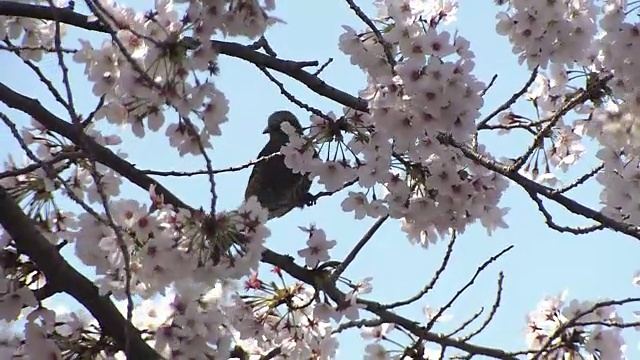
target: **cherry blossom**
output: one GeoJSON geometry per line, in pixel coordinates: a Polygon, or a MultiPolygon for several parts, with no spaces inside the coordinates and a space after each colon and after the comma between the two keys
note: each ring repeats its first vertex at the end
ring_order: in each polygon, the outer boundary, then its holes
{"type": "Polygon", "coordinates": [[[309,238],[306,243],[308,247],[298,251],[298,255],[304,258],[307,266],[316,266],[320,263],[331,259],[327,251],[331,249],[337,244],[337,240],[327,240],[324,230],[315,228],[313,225],[308,228],[300,228],[304,231],[309,233],[309,238]]]}

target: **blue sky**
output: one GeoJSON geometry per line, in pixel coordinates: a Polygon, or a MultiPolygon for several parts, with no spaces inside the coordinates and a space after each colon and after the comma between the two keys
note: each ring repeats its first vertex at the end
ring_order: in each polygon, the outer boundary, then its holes
{"type": "MultiPolygon", "coordinates": [[[[427,304],[436,308],[442,305],[470,278],[481,263],[511,243],[516,247],[488,269],[452,310],[453,319],[435,330],[455,328],[483,306],[488,309],[494,300],[498,272],[503,271],[505,276],[502,305],[489,329],[474,339],[476,343],[516,350],[524,347],[525,316],[543,296],[568,289],[570,298],[590,299],[599,297],[620,298],[639,295],[630,281],[638,265],[634,253],[640,245],[634,240],[606,230],[580,237],[546,229],[543,218],[525,192],[512,184],[500,205],[512,208],[506,219],[510,227],[489,237],[479,224],[471,226],[458,240],[449,266],[436,289],[415,305],[402,309],[401,313],[419,321],[424,320],[420,309],[427,304]]],[[[364,28],[344,1],[311,1],[279,0],[275,15],[287,21],[268,30],[267,37],[279,57],[295,60],[317,60],[324,63],[331,56],[334,60],[321,77],[334,86],[355,95],[365,85],[363,73],[338,51],[338,38],[345,24],[360,30],[364,28]]],[[[261,132],[269,113],[279,109],[289,109],[308,125],[308,115],[279,94],[279,90],[253,65],[241,60],[222,56],[220,60],[220,76],[215,79],[216,86],[225,93],[230,101],[230,122],[223,126],[223,136],[213,140],[212,158],[216,169],[241,164],[254,159],[267,139],[261,132]]],[[[400,230],[398,221],[387,221],[344,275],[356,281],[368,276],[373,276],[374,292],[367,297],[384,303],[403,299],[415,293],[430,280],[444,253],[446,241],[426,250],[411,245],[400,230]]],[[[494,33],[495,15],[499,10],[491,1],[461,1],[458,20],[450,26],[471,41],[471,49],[477,55],[475,75],[487,83],[496,72],[499,78],[486,96],[483,114],[488,114],[522,86],[529,75],[525,68],[519,66],[507,39],[494,33]]],[[[272,233],[266,244],[276,251],[294,254],[305,245],[305,236],[297,227],[314,223],[325,229],[329,238],[338,240],[338,245],[331,254],[341,260],[373,222],[373,220],[354,221],[352,215],[341,212],[340,206],[346,192],[330,198],[322,198],[316,207],[296,211],[269,223],[272,233]]],[[[140,140],[122,130],[115,129],[123,136],[130,161],[145,169],[172,170],[191,170],[205,168],[201,157],[178,157],[169,147],[163,131],[140,140]]],[[[34,96],[61,115],[61,111],[34,76],[19,61],[0,51],[0,64],[21,71],[0,71],[0,81],[29,96],[34,96]]],[[[219,209],[231,209],[240,204],[250,170],[216,176],[219,209]]],[[[164,179],[162,183],[194,207],[208,207],[209,186],[205,177],[182,179],[164,179]]],[[[516,155],[526,147],[528,137],[513,133],[506,136],[483,135],[481,139],[497,156],[516,155]]],[[[313,93],[304,86],[280,76],[287,88],[301,100],[325,111],[341,112],[342,106],[313,93]]],[[[357,330],[342,335],[339,359],[359,359],[364,345],[357,330]]],[[[95,101],[82,78],[82,73],[77,71],[73,79],[76,102],[84,113],[90,111],[95,101]]],[[[598,208],[599,189],[595,181],[570,194],[589,206],[598,208]]],[[[584,158],[566,178],[571,180],[594,165],[595,148],[591,144],[584,158]]],[[[549,206],[556,220],[567,225],[589,224],[555,206],[549,206]]],[[[17,150],[17,145],[3,129],[0,133],[0,155],[17,150]]],[[[146,191],[125,185],[123,196],[146,199],[146,191]]],[[[43,66],[48,74],[56,74],[55,60],[51,59],[43,66]]],[[[358,1],[366,13],[375,14],[369,1],[358,1]]],[[[630,353],[637,355],[637,337],[629,340],[630,353]]],[[[521,104],[515,108],[530,114],[529,108],[521,104]]],[[[405,338],[396,335],[391,337],[404,343],[405,338]]],[[[72,31],[71,36],[82,36],[81,32],[72,31]]],[[[96,45],[100,37],[92,36],[96,45]]],[[[7,108],[0,103],[0,112],[7,108]]]]}

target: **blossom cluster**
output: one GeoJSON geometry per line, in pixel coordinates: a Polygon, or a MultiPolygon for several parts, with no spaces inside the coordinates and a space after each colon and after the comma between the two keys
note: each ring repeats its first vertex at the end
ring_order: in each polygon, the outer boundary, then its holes
{"type": "Polygon", "coordinates": [[[462,233],[468,225],[480,220],[490,235],[496,228],[508,226],[502,219],[509,209],[499,207],[498,203],[508,184],[502,177],[469,161],[457,150],[442,144],[438,137],[446,133],[459,142],[469,142],[476,133],[475,121],[483,104],[481,93],[486,86],[471,73],[475,64],[469,41],[460,35],[452,36],[448,31],[439,29],[439,25],[451,21],[457,8],[455,2],[447,1],[425,6],[419,2],[399,1],[378,1],[379,20],[387,26],[383,34],[372,31],[357,32],[348,26],[340,37],[339,48],[351,58],[351,62],[365,71],[368,81],[367,86],[359,95],[368,102],[369,113],[361,113],[345,107],[343,117],[337,119],[332,113],[327,117],[313,116],[310,136],[316,143],[337,142],[353,157],[324,161],[306,147],[306,141],[289,128],[282,128],[292,140],[282,148],[286,164],[295,171],[311,173],[329,191],[335,191],[354,180],[367,191],[352,191],[342,204],[344,211],[355,211],[355,218],[389,216],[402,221],[402,228],[413,242],[426,247],[453,229],[462,233]],[[393,171],[392,163],[402,166],[404,171],[393,171]]]}
{"type": "Polygon", "coordinates": [[[497,16],[496,33],[507,36],[513,47],[513,53],[518,55],[518,60],[522,65],[525,61],[530,69],[540,65],[544,69],[551,63],[572,66],[576,63],[583,64],[591,53],[592,47],[597,30],[596,18],[598,12],[593,0],[531,2],[524,0],[507,0],[509,7],[508,11],[501,11],[497,16]]]}
{"type": "Polygon", "coordinates": [[[159,131],[165,123],[167,113],[175,112],[177,121],[169,123],[165,130],[171,147],[177,148],[180,155],[202,153],[203,149],[211,147],[211,137],[221,135],[220,125],[228,120],[229,103],[225,96],[208,77],[205,81],[200,81],[195,74],[205,71],[215,72],[217,53],[209,39],[215,35],[257,37],[275,20],[269,17],[266,11],[274,7],[272,0],[263,6],[253,0],[231,1],[189,1],[185,18],[180,18],[177,4],[168,0],[156,1],[156,6],[152,13],[139,13],[130,8],[113,4],[104,20],[117,31],[112,39],[106,39],[98,49],[89,42],[81,39],[82,49],[73,56],[74,61],[84,65],[84,73],[93,85],[93,95],[104,96],[105,105],[96,113],[96,120],[105,118],[108,122],[116,124],[129,124],[134,134],[139,137],[143,137],[147,128],[152,131],[159,131]],[[197,118],[198,122],[192,121],[191,117],[197,118]]]}

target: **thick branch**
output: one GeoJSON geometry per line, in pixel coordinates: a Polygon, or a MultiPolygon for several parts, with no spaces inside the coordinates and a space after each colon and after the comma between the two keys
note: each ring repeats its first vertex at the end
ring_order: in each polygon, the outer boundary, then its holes
{"type": "Polygon", "coordinates": [[[139,331],[125,319],[109,299],[100,295],[97,287],[65,261],[54,246],[37,230],[32,220],[28,218],[8,193],[6,189],[0,186],[0,223],[13,239],[18,250],[28,255],[45,275],[47,283],[71,296],[86,307],[91,314],[96,318],[105,334],[113,338],[120,348],[124,350],[127,340],[129,345],[128,359],[160,359],[159,355],[141,339],[139,331]],[[125,335],[125,330],[128,326],[128,341],[125,335]]]}
{"type": "Polygon", "coordinates": [[[211,40],[220,53],[245,60],[254,64],[275,70],[301,82],[311,90],[320,95],[356,110],[368,112],[368,107],[367,102],[360,98],[355,97],[350,94],[331,86],[313,74],[302,69],[298,66],[296,62],[275,58],[249,49],[245,46],[237,43],[211,40]]]}
{"type": "Polygon", "coordinates": [[[27,17],[48,20],[60,21],[60,22],[93,31],[102,32],[108,32],[108,27],[96,21],[89,21],[89,17],[75,12],[69,8],[56,8],[44,5],[37,5],[22,3],[2,1],[0,4],[0,15],[9,16],[27,17]]]}

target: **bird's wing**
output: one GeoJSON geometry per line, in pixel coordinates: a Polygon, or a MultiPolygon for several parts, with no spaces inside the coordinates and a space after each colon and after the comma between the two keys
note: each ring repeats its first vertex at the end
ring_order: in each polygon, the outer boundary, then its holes
{"type": "MultiPolygon", "coordinates": [[[[259,185],[264,183],[265,174],[262,172],[268,168],[269,168],[268,164],[273,165],[274,160],[281,157],[279,156],[260,162],[253,166],[252,172],[251,172],[245,192],[245,200],[247,200],[250,196],[254,195],[258,195],[260,189],[256,187],[263,187],[259,185]]],[[[278,145],[273,143],[274,142],[269,141],[263,148],[258,155],[258,159],[275,153],[279,151],[279,147],[277,150],[278,145]]]]}
{"type": "MultiPolygon", "coordinates": [[[[302,205],[311,185],[311,181],[307,174],[293,173],[284,163],[284,157],[280,155],[255,165],[250,176],[245,193],[245,199],[255,195],[262,206],[269,210],[269,218],[278,217],[282,216],[290,211],[294,208],[302,205]]],[[[270,141],[257,156],[262,157],[270,155],[279,151],[281,147],[280,142],[276,142],[270,141]]]]}

